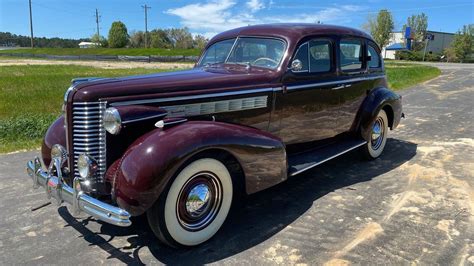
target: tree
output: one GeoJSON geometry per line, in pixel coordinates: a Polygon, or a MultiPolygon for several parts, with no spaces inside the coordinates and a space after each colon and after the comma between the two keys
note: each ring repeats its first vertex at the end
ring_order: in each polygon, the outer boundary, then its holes
{"type": "Polygon", "coordinates": [[[172,48],[173,46],[172,42],[168,36],[167,32],[161,29],[154,29],[149,33],[150,39],[150,46],[153,48],[172,48]]]}
{"type": "Polygon", "coordinates": [[[91,42],[96,43],[97,43],[99,47],[107,47],[108,45],[107,39],[103,36],[98,36],[97,33],[93,35],[92,34],[91,41],[91,42]]]}
{"type": "Polygon", "coordinates": [[[451,48],[452,48],[455,55],[456,59],[462,62],[463,61],[469,57],[474,51],[474,24],[470,24],[472,25],[464,25],[462,29],[457,32],[451,44],[451,48]]]}
{"type": "Polygon", "coordinates": [[[166,30],[168,37],[171,41],[173,45],[174,48],[185,49],[189,49],[193,47],[193,39],[191,34],[188,29],[188,28],[184,27],[186,28],[174,28],[167,30],[166,30]]]}
{"type": "Polygon", "coordinates": [[[423,13],[416,15],[411,15],[411,16],[407,18],[407,22],[404,26],[403,28],[403,32],[405,32],[406,27],[411,27],[411,31],[415,32],[414,33],[414,37],[412,43],[413,50],[422,50],[424,46],[423,42],[426,36],[428,24],[428,17],[423,13]]]}
{"type": "Polygon", "coordinates": [[[390,40],[390,36],[394,28],[394,24],[392,14],[387,10],[384,9],[379,11],[377,17],[372,17],[374,16],[368,18],[368,22],[364,26],[365,29],[370,32],[375,41],[380,47],[384,47],[388,45],[390,40]]]}
{"type": "Polygon", "coordinates": [[[109,47],[112,48],[122,48],[126,46],[128,42],[129,37],[128,34],[125,24],[120,21],[116,21],[114,22],[113,22],[109,31],[108,37],[109,47]]]}
{"type": "Polygon", "coordinates": [[[130,35],[130,39],[129,41],[130,47],[137,48],[139,48],[144,47],[145,43],[145,35],[143,31],[132,31],[130,35]]]}
{"type": "Polygon", "coordinates": [[[204,49],[208,41],[208,39],[201,35],[195,35],[194,38],[193,43],[193,47],[201,50],[204,49]]]}

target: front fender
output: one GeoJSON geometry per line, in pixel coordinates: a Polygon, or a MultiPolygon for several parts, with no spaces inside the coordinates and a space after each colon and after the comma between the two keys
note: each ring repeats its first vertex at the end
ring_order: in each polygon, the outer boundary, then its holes
{"type": "Polygon", "coordinates": [[[401,117],[402,108],[401,101],[401,96],[386,88],[382,87],[375,89],[371,91],[362,104],[358,112],[357,117],[357,128],[362,137],[369,136],[368,132],[371,130],[370,126],[376,117],[378,113],[382,108],[391,110],[392,114],[387,114],[391,119],[389,126],[393,129],[397,127],[401,117]]]}
{"type": "Polygon", "coordinates": [[[195,121],[181,124],[170,128],[156,129],[142,136],[131,145],[121,158],[112,165],[107,173],[108,179],[112,181],[113,194],[118,204],[133,215],[139,215],[145,212],[155,202],[170,180],[188,159],[200,152],[211,149],[225,150],[234,156],[239,162],[244,172],[247,193],[253,193],[284,181],[287,173],[287,164],[285,147],[281,140],[267,132],[243,126],[218,122],[204,121],[195,121]]]}
{"type": "Polygon", "coordinates": [[[52,123],[48,129],[43,140],[41,151],[41,155],[44,163],[47,167],[50,163],[51,159],[51,150],[53,145],[58,144],[63,145],[61,146],[66,147],[66,134],[64,124],[64,117],[60,116],[57,120],[52,123]]]}

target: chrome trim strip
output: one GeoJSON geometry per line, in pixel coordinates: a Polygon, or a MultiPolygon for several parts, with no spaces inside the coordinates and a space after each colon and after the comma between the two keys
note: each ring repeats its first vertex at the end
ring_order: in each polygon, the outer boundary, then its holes
{"type": "Polygon", "coordinates": [[[166,116],[169,118],[182,117],[186,117],[204,115],[229,112],[249,110],[253,109],[266,108],[268,105],[268,96],[267,95],[263,96],[259,96],[246,98],[240,98],[227,100],[208,102],[196,103],[180,105],[164,106],[160,107],[167,111],[168,115],[166,116]]]}
{"type": "Polygon", "coordinates": [[[163,117],[167,116],[167,113],[160,113],[160,114],[150,116],[146,116],[141,118],[134,119],[121,121],[123,122],[121,123],[125,125],[131,123],[138,122],[151,119],[163,118],[163,117]]]}
{"type": "Polygon", "coordinates": [[[366,144],[368,142],[366,141],[363,142],[347,149],[341,152],[327,158],[321,161],[315,163],[306,167],[295,172],[290,174],[290,176],[294,176],[298,174],[308,170],[323,163],[328,161],[341,155],[357,148],[366,144]]]}
{"type": "Polygon", "coordinates": [[[369,80],[373,80],[386,77],[384,76],[386,75],[376,75],[378,76],[366,77],[361,77],[343,80],[338,80],[326,82],[313,83],[309,84],[297,85],[289,86],[288,85],[287,90],[295,90],[309,88],[314,87],[318,87],[334,85],[340,85],[340,84],[356,82],[369,80]]]}
{"type": "Polygon", "coordinates": [[[179,101],[210,98],[240,95],[268,92],[272,92],[275,88],[261,88],[259,89],[255,89],[236,91],[216,93],[205,94],[185,96],[181,96],[165,98],[150,99],[144,100],[134,100],[119,102],[111,103],[110,106],[122,106],[138,104],[158,103],[167,102],[179,101]]]}

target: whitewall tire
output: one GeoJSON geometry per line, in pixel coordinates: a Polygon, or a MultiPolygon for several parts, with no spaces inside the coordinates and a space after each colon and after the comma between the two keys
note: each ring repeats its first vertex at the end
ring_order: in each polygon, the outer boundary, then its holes
{"type": "Polygon", "coordinates": [[[382,108],[375,119],[372,123],[370,127],[369,136],[367,136],[368,141],[364,149],[367,159],[375,159],[379,157],[382,153],[385,147],[387,139],[388,131],[388,123],[389,123],[387,115],[385,111],[382,108]]]}
{"type": "Polygon", "coordinates": [[[203,158],[192,162],[182,169],[155,204],[148,212],[148,218],[150,226],[159,239],[171,246],[193,246],[198,245],[208,240],[217,233],[223,224],[229,212],[232,203],[233,193],[233,186],[231,174],[223,163],[215,159],[209,158],[203,158]]]}

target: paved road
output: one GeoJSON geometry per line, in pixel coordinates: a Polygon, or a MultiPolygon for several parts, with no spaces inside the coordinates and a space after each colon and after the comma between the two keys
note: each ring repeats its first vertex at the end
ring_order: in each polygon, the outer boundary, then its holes
{"type": "Polygon", "coordinates": [[[185,250],[173,250],[158,244],[143,220],[137,219],[131,228],[119,228],[98,222],[89,218],[75,220],[64,207],[48,206],[35,211],[30,210],[46,202],[44,191],[32,189],[23,167],[25,162],[37,153],[31,152],[0,156],[0,264],[22,263],[39,264],[151,263],[180,264],[222,263],[231,264],[356,264],[409,263],[474,265],[474,129],[473,125],[474,71],[472,66],[442,64],[443,73],[439,78],[402,92],[406,117],[397,131],[392,132],[384,154],[380,159],[370,162],[360,160],[357,153],[348,154],[269,190],[250,197],[245,207],[235,210],[217,236],[207,243],[197,248],[185,250]]]}

